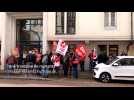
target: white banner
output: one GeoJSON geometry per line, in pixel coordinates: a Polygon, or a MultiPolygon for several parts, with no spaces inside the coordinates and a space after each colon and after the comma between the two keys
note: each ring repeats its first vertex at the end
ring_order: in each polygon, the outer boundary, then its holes
{"type": "Polygon", "coordinates": [[[63,40],[59,40],[56,51],[56,53],[58,53],[64,56],[65,56],[66,53],[68,49],[68,44],[67,46],[63,40]]]}

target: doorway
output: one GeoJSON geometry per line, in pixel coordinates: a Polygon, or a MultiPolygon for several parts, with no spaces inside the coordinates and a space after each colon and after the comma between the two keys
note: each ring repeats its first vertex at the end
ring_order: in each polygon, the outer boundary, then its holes
{"type": "Polygon", "coordinates": [[[26,51],[33,50],[31,49],[36,48],[41,52],[42,50],[42,43],[43,27],[43,20],[41,19],[17,19],[16,22],[16,33],[17,31],[16,38],[16,46],[19,47],[20,54],[22,54],[26,51]]]}
{"type": "Polygon", "coordinates": [[[107,45],[98,45],[98,55],[101,54],[106,54],[107,56],[107,45]]]}
{"type": "Polygon", "coordinates": [[[109,56],[118,56],[118,45],[109,45],[109,56]]]}

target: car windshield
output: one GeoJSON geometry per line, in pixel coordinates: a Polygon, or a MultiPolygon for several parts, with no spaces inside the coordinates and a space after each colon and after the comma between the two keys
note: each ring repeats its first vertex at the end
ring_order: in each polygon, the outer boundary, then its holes
{"type": "Polygon", "coordinates": [[[114,59],[109,59],[108,63],[106,64],[108,65],[112,63],[118,59],[120,58],[116,57],[112,58],[114,59]]]}

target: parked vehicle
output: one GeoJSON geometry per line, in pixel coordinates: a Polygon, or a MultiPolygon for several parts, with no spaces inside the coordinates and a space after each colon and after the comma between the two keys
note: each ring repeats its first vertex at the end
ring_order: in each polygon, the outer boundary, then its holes
{"type": "Polygon", "coordinates": [[[101,63],[95,66],[94,71],[93,77],[102,81],[103,82],[110,82],[112,80],[134,80],[134,56],[117,56],[117,57],[107,64],[101,63]]]}

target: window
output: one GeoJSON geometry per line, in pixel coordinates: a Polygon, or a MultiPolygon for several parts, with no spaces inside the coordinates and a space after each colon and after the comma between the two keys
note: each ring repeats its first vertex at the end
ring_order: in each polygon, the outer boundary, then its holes
{"type": "Polygon", "coordinates": [[[131,58],[131,60],[130,65],[133,66],[134,66],[134,58],[131,58]]]}
{"type": "Polygon", "coordinates": [[[56,12],[56,34],[64,34],[64,12],[56,12]]]}
{"type": "Polygon", "coordinates": [[[65,12],[56,12],[56,34],[74,34],[75,32],[75,24],[76,12],[67,12],[65,15],[65,12]],[[64,27],[65,22],[65,20],[67,24],[66,27],[67,25],[67,29],[65,32],[65,25],[64,27]],[[65,19],[66,16],[66,21],[65,19]]]}
{"type": "Polygon", "coordinates": [[[69,52],[73,52],[76,46],[76,44],[69,44],[68,50],[69,52]]]}
{"type": "Polygon", "coordinates": [[[118,45],[109,45],[109,56],[118,56],[118,45]]]}
{"type": "Polygon", "coordinates": [[[118,66],[127,66],[131,65],[131,59],[127,58],[123,58],[125,59],[122,59],[116,62],[118,64],[120,65],[118,66]]]}
{"type": "Polygon", "coordinates": [[[104,19],[105,23],[104,21],[105,28],[107,26],[109,26],[109,13],[107,12],[105,12],[105,21],[104,19]]]}
{"type": "Polygon", "coordinates": [[[16,29],[17,35],[16,33],[16,38],[17,46],[18,44],[21,48],[21,52],[26,51],[24,50],[28,49],[26,50],[34,48],[39,48],[40,51],[42,47],[42,43],[43,27],[43,22],[42,24],[43,20],[41,19],[17,19],[16,22],[16,29]]]}
{"type": "Polygon", "coordinates": [[[126,58],[122,59],[116,62],[117,63],[121,66],[134,66],[134,59],[132,58],[126,58]]]}
{"type": "Polygon", "coordinates": [[[104,54],[104,52],[107,56],[107,45],[98,45],[98,48],[99,52],[97,53],[101,54],[104,54]]]}
{"type": "Polygon", "coordinates": [[[67,12],[67,34],[74,34],[75,32],[75,21],[76,13],[74,12],[67,12]]]}
{"type": "Polygon", "coordinates": [[[114,12],[105,12],[104,15],[104,26],[107,27],[116,27],[116,13],[114,12]]]}
{"type": "Polygon", "coordinates": [[[116,26],[115,21],[116,23],[115,19],[116,15],[115,17],[115,12],[111,12],[111,26],[116,26]]]}

